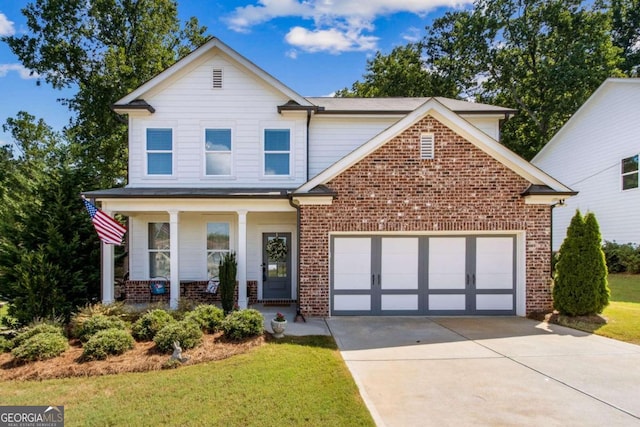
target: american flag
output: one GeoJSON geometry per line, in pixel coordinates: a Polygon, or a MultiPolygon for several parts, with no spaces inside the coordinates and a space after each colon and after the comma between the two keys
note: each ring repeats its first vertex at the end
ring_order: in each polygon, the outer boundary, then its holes
{"type": "Polygon", "coordinates": [[[123,237],[126,232],[126,228],[115,220],[97,208],[97,207],[87,200],[83,198],[83,201],[98,235],[101,241],[107,244],[121,245],[123,237]]]}

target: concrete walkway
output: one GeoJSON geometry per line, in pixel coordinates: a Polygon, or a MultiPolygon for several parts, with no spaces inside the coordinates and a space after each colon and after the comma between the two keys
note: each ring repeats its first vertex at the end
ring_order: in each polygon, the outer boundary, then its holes
{"type": "Polygon", "coordinates": [[[378,426],[459,426],[474,425],[503,426],[640,426],[640,347],[554,325],[549,325],[522,318],[509,318],[336,317],[326,320],[345,360],[378,426]]]}

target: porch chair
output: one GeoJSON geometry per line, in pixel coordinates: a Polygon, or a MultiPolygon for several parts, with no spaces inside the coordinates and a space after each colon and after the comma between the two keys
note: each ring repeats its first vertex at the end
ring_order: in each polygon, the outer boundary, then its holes
{"type": "Polygon", "coordinates": [[[167,294],[169,290],[168,284],[169,280],[165,277],[159,276],[152,278],[149,282],[149,288],[150,292],[149,303],[151,303],[154,296],[162,296],[167,294]]]}

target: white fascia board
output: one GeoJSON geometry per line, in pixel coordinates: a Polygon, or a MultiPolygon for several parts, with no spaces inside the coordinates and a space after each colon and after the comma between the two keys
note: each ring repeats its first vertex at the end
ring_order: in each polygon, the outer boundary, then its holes
{"type": "Polygon", "coordinates": [[[430,115],[507,167],[533,184],[546,185],[559,192],[570,192],[571,190],[538,168],[534,166],[511,151],[466,120],[450,110],[433,97],[415,110],[393,125],[383,131],[297,189],[296,192],[301,193],[307,192],[321,184],[325,184],[347,169],[373,152],[383,145],[409,128],[425,116],[430,115]]]}
{"type": "Polygon", "coordinates": [[[217,48],[242,66],[291,99],[304,106],[314,106],[309,101],[288,87],[215,37],[172,65],[168,68],[116,102],[116,104],[127,104],[139,98],[143,98],[145,94],[161,83],[182,70],[184,70],[213,49],[217,48]]]}
{"type": "Polygon", "coordinates": [[[332,196],[306,196],[300,197],[293,196],[292,200],[294,204],[298,206],[313,205],[331,205],[334,197],[332,196]]]}
{"type": "Polygon", "coordinates": [[[235,212],[240,210],[244,210],[250,212],[295,212],[295,208],[290,205],[288,199],[276,199],[272,200],[266,199],[181,199],[177,198],[165,199],[141,198],[143,199],[125,198],[97,198],[97,200],[102,202],[102,208],[113,212],[125,213],[129,215],[139,213],[160,212],[165,213],[169,211],[188,212],[203,212],[210,213],[235,212]]]}
{"type": "Polygon", "coordinates": [[[562,195],[564,196],[556,195],[524,195],[525,204],[533,204],[554,205],[559,203],[563,203],[563,201],[572,196],[570,195],[562,195]]]}

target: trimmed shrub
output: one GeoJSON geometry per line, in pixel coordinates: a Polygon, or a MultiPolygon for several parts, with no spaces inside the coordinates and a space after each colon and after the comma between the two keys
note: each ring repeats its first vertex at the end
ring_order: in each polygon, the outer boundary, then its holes
{"type": "Polygon", "coordinates": [[[98,315],[102,315],[110,317],[116,317],[124,320],[128,315],[128,308],[121,302],[117,302],[110,304],[104,304],[100,303],[92,304],[88,304],[80,308],[72,316],[69,325],[75,336],[75,331],[79,330],[84,322],[98,315]]]}
{"type": "Polygon", "coordinates": [[[567,232],[567,236],[560,249],[558,259],[553,290],[554,308],[563,314],[574,316],[586,315],[600,313],[608,304],[610,292],[607,283],[607,271],[604,253],[601,248],[601,236],[598,224],[593,214],[589,213],[583,218],[578,210],[571,221],[567,232]]]}
{"type": "Polygon", "coordinates": [[[141,317],[133,324],[132,333],[134,338],[139,341],[149,341],[153,340],[156,334],[164,327],[169,324],[175,323],[176,321],[167,311],[160,309],[155,309],[148,312],[141,317]]]}
{"type": "Polygon", "coordinates": [[[202,339],[203,333],[199,326],[194,321],[181,321],[177,322],[171,323],[163,327],[155,336],[153,340],[160,351],[164,353],[169,353],[173,351],[173,344],[175,341],[179,342],[181,348],[186,349],[193,348],[200,344],[202,339]]]}
{"type": "Polygon", "coordinates": [[[14,338],[13,343],[14,347],[18,347],[30,338],[36,335],[43,333],[50,333],[57,334],[64,337],[64,332],[61,326],[49,323],[41,323],[28,327],[22,331],[14,338]]]}
{"type": "Polygon", "coordinates": [[[133,348],[135,342],[130,333],[125,330],[113,328],[99,331],[89,339],[83,347],[82,359],[87,360],[104,360],[110,355],[117,355],[122,354],[133,348]]]}
{"type": "Polygon", "coordinates": [[[263,320],[262,314],[258,311],[254,309],[247,309],[233,312],[224,319],[221,326],[226,337],[233,340],[240,340],[251,337],[262,335],[264,331],[263,320]]]}
{"type": "Polygon", "coordinates": [[[235,253],[229,252],[224,255],[219,264],[219,278],[220,282],[219,289],[222,307],[225,314],[229,313],[233,310],[234,304],[234,294],[236,285],[237,263],[235,253]]]}
{"type": "Polygon", "coordinates": [[[4,353],[9,352],[13,348],[13,344],[12,340],[10,340],[3,336],[0,336],[0,353],[4,353]]]}
{"type": "Polygon", "coordinates": [[[224,318],[224,314],[223,310],[214,305],[201,305],[185,315],[185,320],[196,322],[203,331],[209,333],[213,333],[219,330],[221,323],[224,318]]]}
{"type": "Polygon", "coordinates": [[[57,356],[63,353],[68,347],[68,341],[62,334],[51,332],[42,332],[28,338],[12,350],[12,354],[17,361],[22,362],[26,362],[49,359],[57,356]]]}
{"type": "Polygon", "coordinates": [[[84,343],[89,341],[92,336],[101,331],[111,329],[116,329],[123,330],[127,329],[127,324],[122,320],[116,317],[99,314],[87,319],[74,331],[74,335],[84,343]]]}

